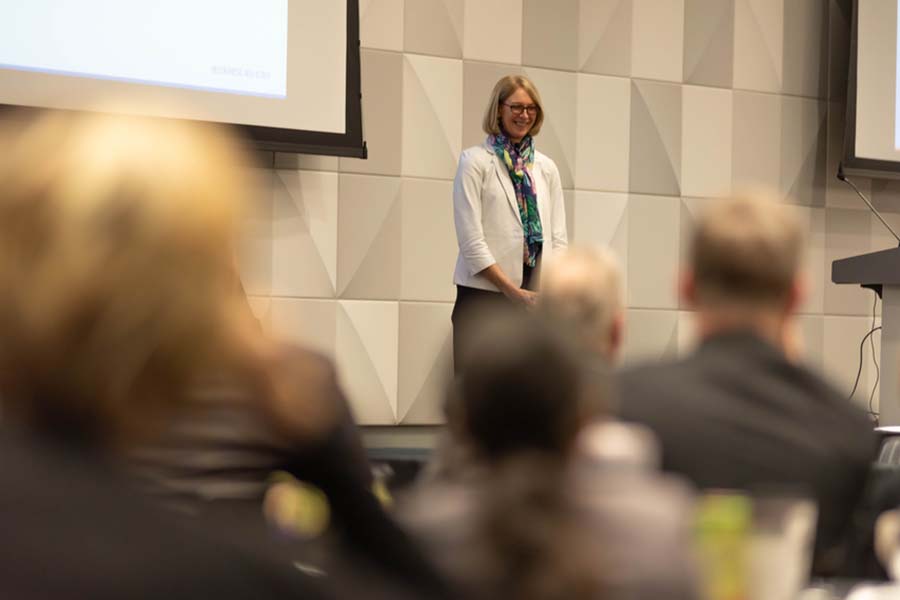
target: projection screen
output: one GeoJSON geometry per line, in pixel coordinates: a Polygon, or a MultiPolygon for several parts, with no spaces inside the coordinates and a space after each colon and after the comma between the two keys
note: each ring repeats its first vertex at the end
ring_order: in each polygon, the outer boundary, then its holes
{"type": "Polygon", "coordinates": [[[900,33],[900,0],[856,0],[854,9],[848,89],[847,123],[843,166],[846,173],[877,177],[900,178],[900,97],[898,93],[900,60],[898,60],[900,33]]]}
{"type": "Polygon", "coordinates": [[[151,116],[219,122],[239,126],[261,149],[365,157],[365,146],[362,137],[359,72],[358,0],[78,0],[0,0],[0,105],[90,111],[99,106],[151,116]]]}

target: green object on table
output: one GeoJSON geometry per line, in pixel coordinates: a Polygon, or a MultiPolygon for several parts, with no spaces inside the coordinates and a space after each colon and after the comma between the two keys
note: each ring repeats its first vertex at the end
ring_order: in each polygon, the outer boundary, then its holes
{"type": "Polygon", "coordinates": [[[747,556],[752,514],[752,502],[747,496],[734,492],[711,492],[702,496],[698,504],[695,534],[703,584],[705,589],[705,597],[711,600],[748,600],[748,566],[747,556]]]}

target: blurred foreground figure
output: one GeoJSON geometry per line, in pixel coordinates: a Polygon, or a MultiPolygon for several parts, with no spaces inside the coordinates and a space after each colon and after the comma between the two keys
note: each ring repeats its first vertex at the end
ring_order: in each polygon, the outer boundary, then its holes
{"type": "MultiPolygon", "coordinates": [[[[584,369],[581,374],[583,389],[579,419],[582,423],[607,419],[611,412],[610,371],[617,358],[622,341],[624,325],[624,306],[621,267],[612,253],[599,247],[573,246],[558,252],[546,262],[541,278],[542,290],[536,305],[539,318],[559,335],[568,338],[577,346],[584,369]]],[[[439,439],[431,458],[420,476],[421,481],[449,478],[468,468],[467,463],[473,459],[470,438],[453,430],[454,418],[448,413],[449,427],[439,439]]],[[[447,412],[452,414],[453,406],[446,405],[447,412]]],[[[451,402],[460,400],[452,397],[451,402]]]]}
{"type": "Polygon", "coordinates": [[[430,598],[441,598],[447,593],[441,577],[423,557],[419,549],[385,511],[373,491],[373,475],[347,400],[340,388],[334,368],[328,359],[298,347],[283,346],[270,358],[272,369],[293,375],[299,385],[289,391],[300,409],[307,412],[303,427],[286,430],[260,409],[260,395],[272,392],[248,384],[240,372],[221,371],[194,386],[190,406],[178,414],[155,443],[144,445],[131,454],[131,463],[148,492],[174,508],[202,519],[237,521],[270,534],[273,543],[287,559],[340,578],[344,588],[358,572],[371,598],[373,578],[381,578],[385,585],[414,589],[430,598]],[[267,524],[263,514],[264,500],[280,530],[275,536],[275,524],[267,524]]]}
{"type": "Polygon", "coordinates": [[[610,372],[617,362],[624,335],[625,308],[622,287],[622,273],[618,260],[612,252],[601,247],[573,246],[549,260],[542,275],[542,291],[538,301],[538,313],[556,330],[576,343],[585,366],[584,372],[583,415],[584,420],[607,420],[612,410],[611,402],[615,399],[609,388],[611,381],[610,372]]]}
{"type": "MultiPolygon", "coordinates": [[[[450,402],[451,443],[467,444],[473,453],[463,468],[420,484],[398,509],[407,524],[421,537],[432,557],[460,584],[467,598],[515,598],[519,600],[605,599],[651,600],[696,598],[690,541],[692,495],[680,482],[658,477],[628,461],[645,462],[645,457],[627,451],[625,460],[608,460],[618,446],[616,430],[593,431],[587,439],[580,437],[584,420],[581,402],[583,368],[565,337],[537,317],[506,313],[486,320],[450,402]]],[[[630,444],[636,437],[625,435],[630,444]]]]}
{"type": "Polygon", "coordinates": [[[274,565],[262,547],[249,548],[199,530],[193,523],[175,523],[132,491],[115,464],[129,448],[151,439],[186,398],[196,379],[221,369],[241,372],[249,384],[267,392],[267,412],[286,429],[320,430],[332,419],[327,409],[294,397],[302,382],[271,368],[273,349],[254,333],[233,287],[232,247],[241,204],[252,191],[245,155],[230,137],[210,126],[112,116],[51,113],[0,127],[0,393],[4,423],[0,434],[0,517],[3,541],[0,557],[0,595],[17,600],[63,598],[107,599],[138,598],[325,598],[301,573],[274,565]]]}
{"type": "Polygon", "coordinates": [[[699,488],[726,488],[765,493],[778,492],[808,496],[817,501],[819,513],[813,571],[830,575],[841,569],[845,539],[876,448],[871,424],[864,413],[814,373],[796,363],[792,356],[794,318],[803,296],[800,268],[804,239],[798,218],[786,206],[762,196],[745,196],[714,203],[698,220],[680,290],[683,300],[696,311],[701,346],[688,358],[659,365],[642,366],[625,372],[620,381],[622,417],[648,425],[661,438],[664,469],[689,477],[699,488]]]}
{"type": "Polygon", "coordinates": [[[624,306],[621,268],[618,261],[611,252],[600,247],[584,246],[572,246],[548,262],[542,275],[542,291],[538,301],[538,309],[555,326],[578,341],[583,351],[599,358],[610,364],[616,362],[622,342],[624,326],[624,306]]]}

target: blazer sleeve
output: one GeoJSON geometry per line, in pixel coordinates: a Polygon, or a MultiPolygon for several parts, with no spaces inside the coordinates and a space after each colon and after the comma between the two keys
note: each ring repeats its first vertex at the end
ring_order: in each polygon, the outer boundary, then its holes
{"type": "Polygon", "coordinates": [[[477,152],[481,152],[481,148],[473,148],[465,151],[461,155],[453,187],[454,220],[460,255],[466,264],[470,275],[474,275],[497,262],[491,252],[485,240],[482,222],[482,195],[484,184],[484,167],[477,159],[477,152]]]}
{"type": "Polygon", "coordinates": [[[561,180],[558,169],[555,163],[550,160],[551,176],[549,184],[551,199],[551,209],[552,247],[554,250],[567,248],[568,244],[567,234],[566,215],[563,191],[561,185],[561,180]]]}

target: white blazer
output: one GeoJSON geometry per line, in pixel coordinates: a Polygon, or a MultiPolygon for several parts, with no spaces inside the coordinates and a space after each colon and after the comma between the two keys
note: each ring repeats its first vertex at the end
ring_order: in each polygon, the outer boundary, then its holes
{"type": "MultiPolygon", "coordinates": [[[[476,274],[496,263],[517,286],[521,286],[523,270],[523,249],[524,231],[513,185],[506,166],[487,142],[481,145],[470,147],[462,152],[454,182],[453,192],[454,216],[459,252],[454,274],[454,284],[494,291],[500,291],[485,276],[476,274]]],[[[540,261],[549,258],[554,252],[567,246],[565,206],[558,168],[548,156],[536,151],[532,170],[544,240],[540,261]]]]}

